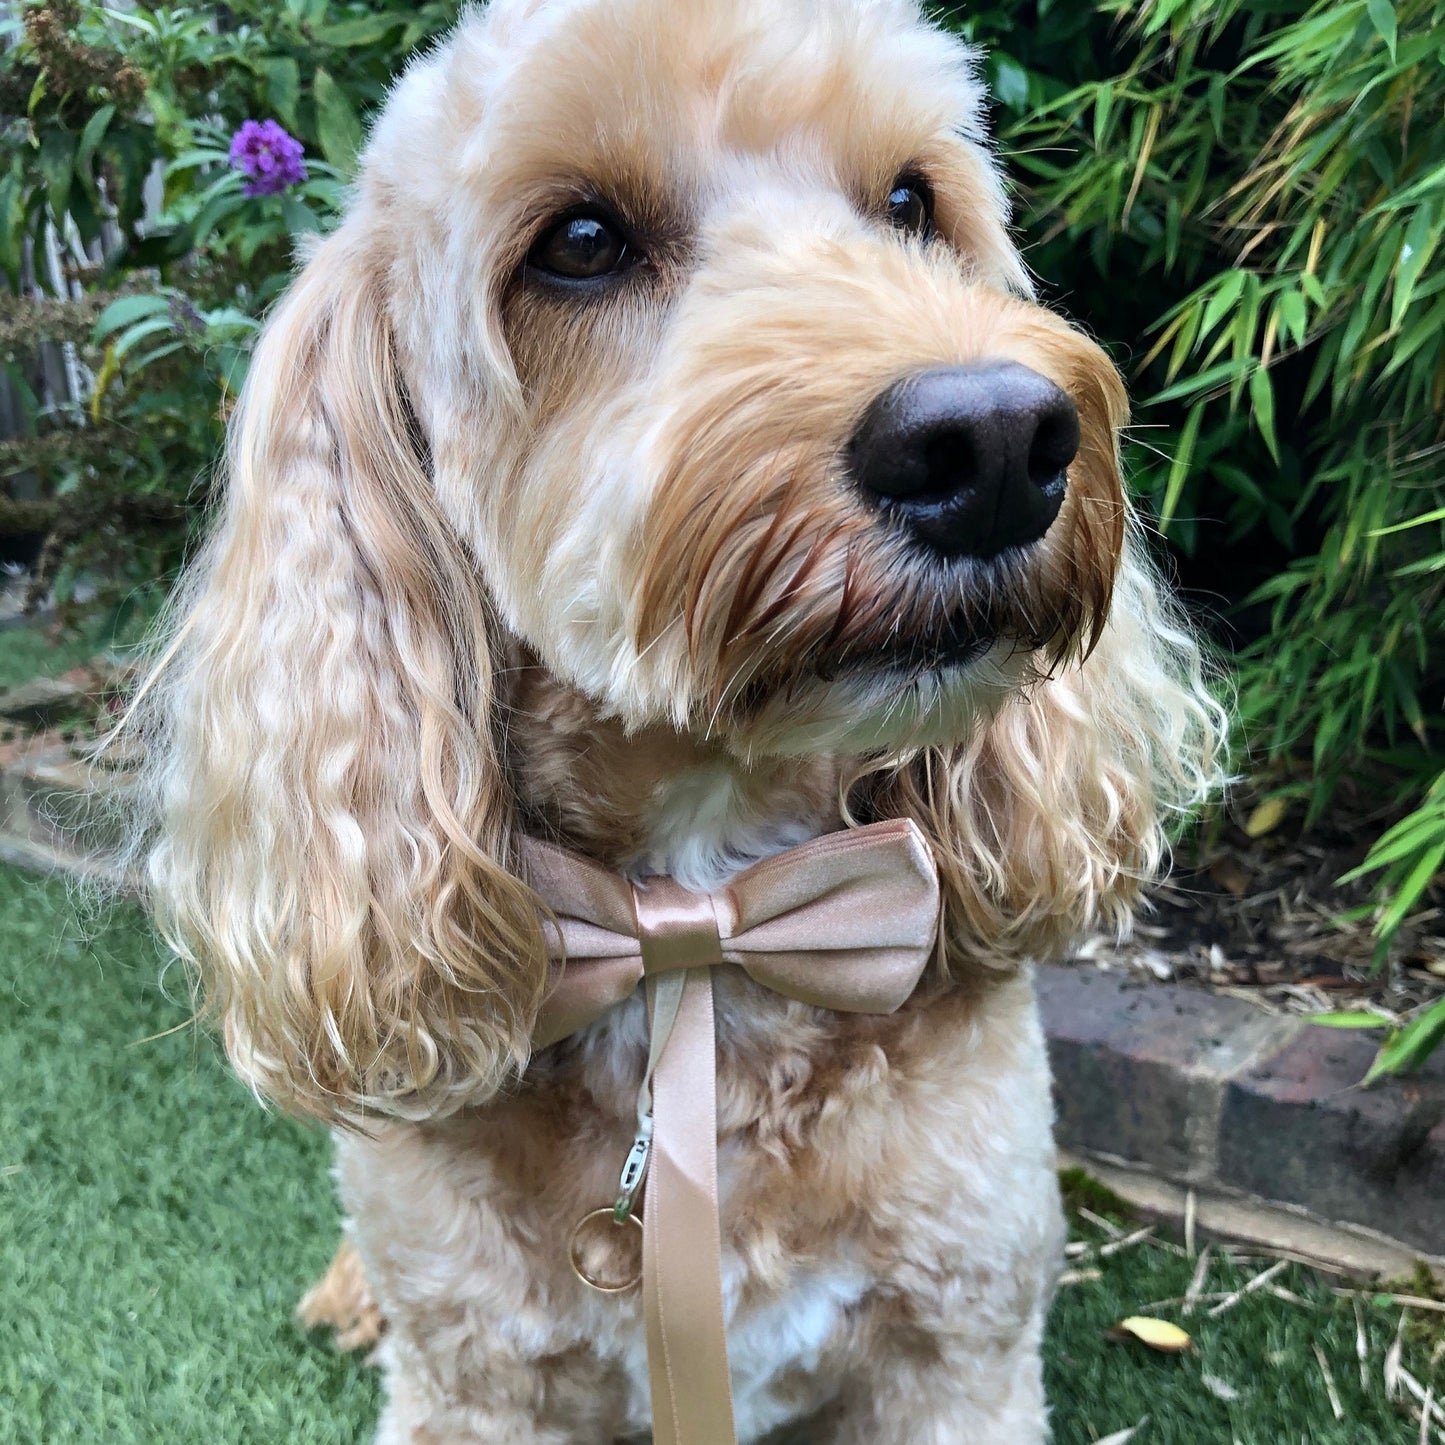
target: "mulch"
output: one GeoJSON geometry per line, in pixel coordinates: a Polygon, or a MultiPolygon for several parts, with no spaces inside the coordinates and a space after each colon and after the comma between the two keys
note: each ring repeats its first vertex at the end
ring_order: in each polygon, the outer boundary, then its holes
{"type": "Polygon", "coordinates": [[[1277,804],[1261,807],[1262,796],[1242,789],[1179,853],[1171,878],[1154,889],[1129,941],[1092,937],[1074,957],[1102,968],[1125,968],[1148,980],[1184,983],[1240,997],[1268,1010],[1300,1014],[1361,1010],[1377,1012],[1398,1024],[1445,994],[1445,884],[1437,882],[1423,907],[1399,931],[1386,958],[1378,961],[1372,928],[1377,897],[1375,879],[1338,880],[1362,862],[1372,841],[1399,816],[1367,783],[1344,780],[1325,816],[1305,829],[1303,802],[1281,811],[1277,804]]]}

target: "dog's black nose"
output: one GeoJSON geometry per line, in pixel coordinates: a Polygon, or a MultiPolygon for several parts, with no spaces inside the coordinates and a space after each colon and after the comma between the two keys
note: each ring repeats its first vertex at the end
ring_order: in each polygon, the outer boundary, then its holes
{"type": "Polygon", "coordinates": [[[1061,389],[1039,373],[1013,362],[991,362],[978,365],[927,370],[902,378],[874,400],[852,438],[849,457],[853,479],[880,507],[901,517],[920,541],[942,556],[986,559],[1043,537],[1060,510],[1066,490],[1066,469],[1078,451],[1079,429],[1075,405],[1061,389]]]}

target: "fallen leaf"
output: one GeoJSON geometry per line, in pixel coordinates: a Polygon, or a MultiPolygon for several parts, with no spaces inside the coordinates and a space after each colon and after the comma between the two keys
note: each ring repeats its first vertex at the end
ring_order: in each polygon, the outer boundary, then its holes
{"type": "Polygon", "coordinates": [[[1131,1338],[1136,1339],[1154,1350],[1167,1353],[1181,1353],[1191,1348],[1192,1342],[1190,1335],[1180,1327],[1168,1321],[1144,1316],[1132,1316],[1121,1321],[1110,1332],[1111,1337],[1118,1339],[1131,1338]]]}
{"type": "Polygon", "coordinates": [[[1219,1399],[1227,1403],[1237,1401],[1240,1397],[1240,1392],[1234,1387],[1222,1379],[1205,1371],[1201,1376],[1201,1382],[1209,1392],[1219,1399]]]}
{"type": "Polygon", "coordinates": [[[1288,802],[1284,797],[1273,796],[1265,799],[1255,807],[1245,824],[1245,832],[1251,838],[1261,838],[1277,829],[1284,819],[1288,809],[1288,802]]]}
{"type": "Polygon", "coordinates": [[[1233,855],[1224,855],[1214,861],[1209,868],[1209,876],[1219,887],[1236,897],[1244,896],[1249,890],[1251,883],[1251,876],[1244,866],[1233,855]]]}

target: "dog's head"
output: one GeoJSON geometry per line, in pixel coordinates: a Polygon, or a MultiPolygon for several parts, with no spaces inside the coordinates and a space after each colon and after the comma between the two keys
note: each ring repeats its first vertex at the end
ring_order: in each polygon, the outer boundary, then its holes
{"type": "Polygon", "coordinates": [[[239,1067],[269,1093],[332,1116],[358,1101],[430,1111],[486,1090],[522,1060],[544,975],[534,899],[513,875],[496,668],[520,649],[626,727],[662,726],[716,741],[743,758],[825,750],[857,759],[853,806],[917,816],[935,840],[956,956],[1000,963],[1052,945],[1099,915],[1124,910],[1161,853],[1160,816],[1207,781],[1214,720],[1200,690],[1196,657],[1133,551],[1116,455],[1124,392],[1104,352],[1030,297],[983,127],[974,56],[900,0],[497,0],[403,77],[376,126],[348,218],[320,247],[266,329],[234,422],[225,516],[192,576],[161,696],[167,733],[154,744],[163,826],[150,868],[162,921],[211,982],[239,1067]]]}

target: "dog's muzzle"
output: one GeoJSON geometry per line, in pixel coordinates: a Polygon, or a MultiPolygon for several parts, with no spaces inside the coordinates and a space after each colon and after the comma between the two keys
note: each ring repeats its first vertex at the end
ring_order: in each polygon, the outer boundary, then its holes
{"type": "Polygon", "coordinates": [[[1059,387],[1035,371],[1014,362],[986,362],[979,365],[931,369],[903,377],[874,399],[848,446],[851,476],[862,493],[886,514],[897,517],[916,541],[941,557],[986,560],[1041,539],[1060,511],[1067,487],[1067,469],[1079,449],[1079,422],[1073,402],[1059,387]]]}

